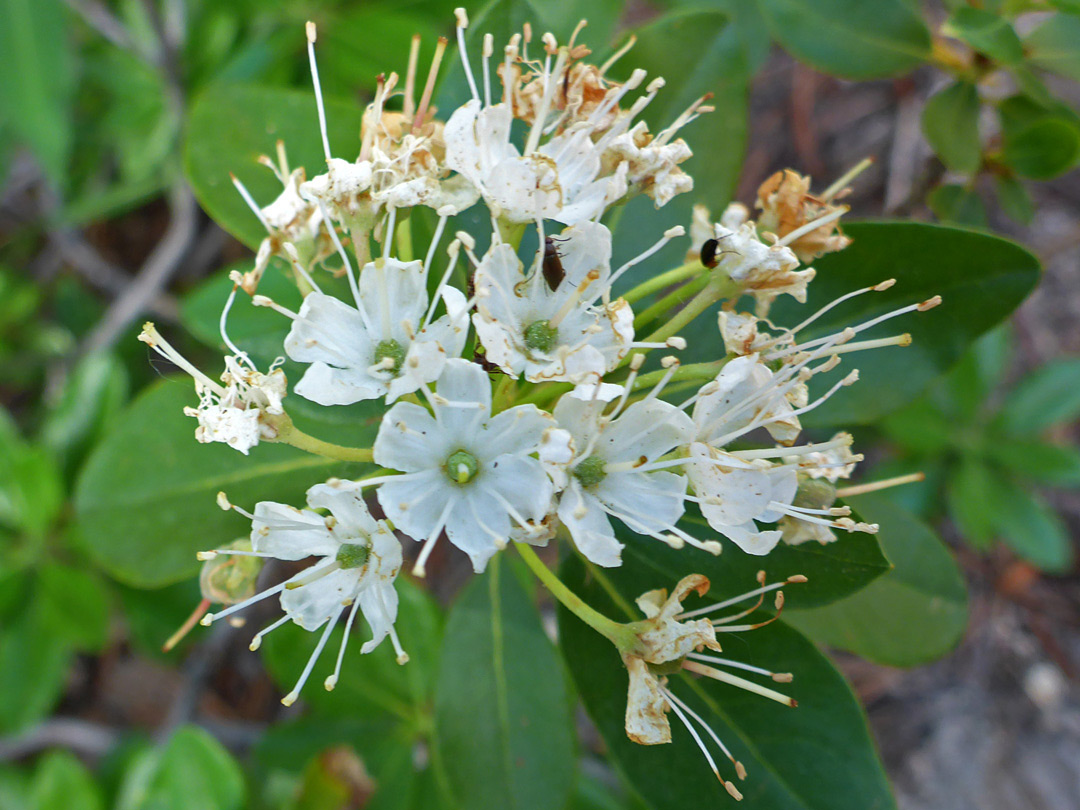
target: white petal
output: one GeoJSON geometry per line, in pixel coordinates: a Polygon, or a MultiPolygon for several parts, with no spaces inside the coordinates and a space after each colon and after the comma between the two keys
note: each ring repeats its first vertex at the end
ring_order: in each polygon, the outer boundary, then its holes
{"type": "Polygon", "coordinates": [[[553,495],[553,486],[541,463],[533,458],[508,455],[502,455],[485,464],[477,480],[484,488],[496,492],[517,511],[518,516],[531,523],[538,523],[545,518],[553,495]]]}
{"type": "Polygon", "coordinates": [[[311,364],[299,382],[294,388],[295,393],[309,400],[325,406],[352,404],[361,401],[382,397],[388,390],[387,383],[370,375],[365,369],[355,368],[341,369],[318,362],[311,364]]]}
{"type": "Polygon", "coordinates": [[[669,531],[678,522],[685,510],[684,496],[687,482],[685,477],[667,472],[639,473],[610,473],[595,488],[595,495],[614,511],[634,531],[640,533],[669,531]]]}
{"type": "Polygon", "coordinates": [[[335,529],[335,535],[341,528],[341,534],[350,535],[358,532],[366,536],[373,534],[378,528],[376,520],[371,516],[359,486],[336,486],[329,484],[318,484],[307,490],[307,503],[313,508],[327,509],[336,520],[338,525],[335,529]]]}
{"type": "Polygon", "coordinates": [[[365,265],[360,274],[358,286],[360,298],[368,315],[374,320],[372,327],[378,331],[371,340],[395,339],[406,349],[411,338],[403,325],[407,321],[414,332],[419,329],[428,305],[428,298],[423,276],[423,262],[415,261],[406,263],[391,258],[376,260],[365,265]]]}
{"type": "Polygon", "coordinates": [[[535,451],[540,444],[545,430],[554,426],[553,418],[532,404],[513,407],[501,412],[489,420],[482,439],[485,455],[489,458],[505,454],[527,454],[535,451]]]}
{"type": "MultiPolygon", "coordinates": [[[[342,608],[343,604],[356,597],[359,586],[359,575],[355,569],[347,570],[338,569],[296,588],[284,590],[280,598],[281,606],[294,622],[310,631],[318,628],[342,608]]],[[[333,560],[325,560],[291,577],[289,583],[306,581],[331,564],[333,560]]]]}
{"type": "Polygon", "coordinates": [[[364,589],[358,595],[360,609],[372,632],[372,638],[362,645],[361,651],[364,655],[375,649],[389,633],[397,617],[398,595],[394,586],[380,582],[364,589]]]}
{"type": "Polygon", "coordinates": [[[575,545],[587,559],[602,567],[616,567],[621,565],[621,551],[624,546],[616,538],[608,516],[604,511],[599,501],[592,495],[583,491],[577,482],[572,482],[570,488],[562,494],[558,509],[558,516],[568,530],[575,545]]]}
{"type": "Polygon", "coordinates": [[[632,462],[644,457],[651,461],[690,441],[695,427],[689,417],[674,406],[658,399],[653,399],[646,402],[639,402],[631,405],[607,427],[597,445],[598,451],[608,462],[632,462]]]}
{"type": "Polygon", "coordinates": [[[299,560],[311,556],[323,556],[336,554],[339,544],[328,529],[322,516],[310,510],[301,510],[279,503],[264,501],[256,504],[252,525],[251,540],[253,549],[261,553],[266,553],[282,560],[299,560]]]}
{"type": "Polygon", "coordinates": [[[377,496],[379,503],[387,517],[397,528],[417,541],[426,540],[438,526],[438,522],[448,502],[460,498],[459,486],[452,483],[441,469],[432,469],[413,478],[387,481],[378,487],[377,496]]]}
{"type": "Polygon", "coordinates": [[[451,451],[450,442],[443,429],[426,409],[414,403],[398,402],[384,414],[373,448],[374,461],[380,466],[407,472],[412,472],[435,468],[443,463],[451,451]]]}
{"type": "Polygon", "coordinates": [[[475,403],[475,407],[439,406],[439,419],[448,434],[461,443],[474,438],[477,430],[489,416],[491,411],[491,384],[487,372],[477,364],[463,359],[449,359],[446,364],[436,384],[436,393],[447,400],[456,403],[475,403]]]}
{"type": "Polygon", "coordinates": [[[503,505],[489,492],[477,482],[461,487],[461,495],[447,520],[446,533],[451,543],[469,555],[475,571],[479,573],[483,571],[489,559],[507,543],[510,533],[511,521],[503,505]]]}

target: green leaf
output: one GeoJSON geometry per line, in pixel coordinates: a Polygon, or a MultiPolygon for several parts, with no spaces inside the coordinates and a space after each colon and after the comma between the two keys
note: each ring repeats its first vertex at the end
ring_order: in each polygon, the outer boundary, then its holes
{"type": "Polygon", "coordinates": [[[51,632],[77,649],[88,652],[100,651],[108,641],[109,619],[109,607],[108,594],[101,579],[92,572],[54,562],[47,562],[38,569],[37,595],[43,615],[43,620],[51,632]]]}
{"type": "Polygon", "coordinates": [[[945,223],[967,226],[984,229],[988,227],[988,217],[982,198],[972,189],[958,184],[942,184],[928,194],[927,203],[938,219],[945,223]]]}
{"type": "MultiPolygon", "coordinates": [[[[275,144],[280,138],[286,145],[290,168],[305,167],[309,178],[323,172],[325,165],[313,92],[234,84],[213,84],[197,98],[188,113],[184,151],[185,173],[201,205],[217,223],[250,247],[256,248],[266,233],[229,180],[230,171],[243,182],[259,205],[266,206],[281,193],[281,186],[268,169],[255,163],[260,154],[275,155],[275,144]]],[[[327,97],[325,103],[330,143],[333,155],[350,159],[359,152],[359,133],[362,105],[327,97]]]]}
{"type": "Polygon", "coordinates": [[[92,775],[73,753],[66,751],[56,750],[48,753],[38,764],[31,790],[31,806],[37,810],[102,810],[104,805],[103,799],[92,775]]]}
{"type": "Polygon", "coordinates": [[[986,549],[994,535],[993,519],[987,506],[996,496],[1002,485],[991,469],[977,460],[964,457],[949,481],[946,496],[949,513],[965,540],[977,548],[986,549]]]}
{"type": "Polygon", "coordinates": [[[1033,200],[1023,183],[1015,177],[1005,176],[997,176],[995,180],[995,187],[999,204],[1003,212],[1012,219],[1024,225],[1030,224],[1035,212],[1033,200]]]}
{"type": "Polygon", "coordinates": [[[973,175],[981,164],[981,147],[978,124],[980,103],[976,87],[968,82],[959,81],[951,84],[932,96],[927,102],[922,114],[922,128],[930,145],[948,168],[956,172],[973,175]]]}
{"type": "MultiPolygon", "coordinates": [[[[843,678],[810,641],[780,621],[728,641],[724,652],[745,663],[794,673],[794,682],[777,687],[797,700],[798,708],[782,706],[757,695],[707,679],[672,675],[668,686],[698,713],[746,767],[748,779],[737,783],[746,798],[738,806],[747,810],[858,810],[895,808],[882,767],[875,753],[862,710],[843,678]]],[[[693,740],[671,713],[672,744],[644,746],[629,741],[624,730],[628,677],[615,647],[564,609],[559,610],[560,643],[586,709],[597,726],[619,771],[656,810],[678,807],[730,807],[734,803],[713,776],[693,740]]],[[[638,595],[653,588],[672,588],[677,580],[658,576],[658,572],[627,565],[617,569],[587,569],[573,556],[561,567],[561,579],[599,611],[619,620],[643,618],[629,606],[638,595]]],[[[714,755],[725,778],[734,780],[734,769],[710,741],[714,755]]],[[[681,574],[695,569],[684,565],[681,574]]]]}
{"type": "Polygon", "coordinates": [[[846,650],[880,664],[907,667],[925,663],[945,655],[962,637],[967,621],[967,596],[963,575],[946,546],[930,528],[901,507],[880,496],[864,495],[848,499],[847,503],[858,509],[863,518],[881,524],[878,539],[894,568],[856,594],[826,607],[785,614],[785,620],[818,643],[846,650]]]}
{"type": "Polygon", "coordinates": [[[114,355],[95,353],[81,359],[72,371],[58,400],[50,406],[40,430],[40,441],[52,451],[67,469],[72,468],[84,449],[101,435],[107,428],[127,399],[129,386],[125,368],[114,355]]]}
{"type": "Polygon", "coordinates": [[[503,570],[497,557],[482,577],[476,577],[457,599],[448,619],[435,695],[436,743],[454,794],[463,808],[517,808],[521,810],[560,810],[567,803],[574,780],[574,747],[571,705],[563,670],[530,599],[510,570],[503,570]]]}
{"type": "Polygon", "coordinates": [[[130,769],[121,787],[116,804],[117,810],[241,810],[245,805],[245,790],[243,774],[237,762],[210,734],[200,728],[190,726],[179,729],[164,747],[145,752],[130,769]]]}
{"type": "MultiPolygon", "coordinates": [[[[182,414],[183,406],[196,404],[193,392],[186,380],[166,379],[149,388],[128,407],[116,426],[96,448],[83,469],[75,491],[77,528],[90,554],[113,576],[136,587],[158,587],[189,577],[199,569],[194,553],[248,534],[251,526],[235,515],[217,509],[215,495],[224,489],[235,503],[253,506],[256,500],[272,500],[302,505],[304,490],[331,477],[355,477],[361,466],[309,455],[282,445],[262,444],[245,456],[223,444],[198,444],[194,438],[195,420],[182,414]]],[[[370,440],[370,425],[337,426],[334,437],[338,441],[370,440]]]]}
{"type": "MultiPolygon", "coordinates": [[[[405,578],[399,578],[395,584],[399,597],[399,611],[395,628],[411,660],[405,665],[397,664],[391,643],[386,641],[368,655],[360,655],[359,647],[371,634],[362,618],[357,618],[338,684],[332,692],[326,692],[321,685],[333,670],[343,631],[341,626],[332,635],[324,653],[314,668],[307,689],[301,694],[313,710],[327,717],[339,717],[344,712],[353,717],[379,717],[389,715],[416,725],[430,702],[435,686],[435,669],[442,636],[442,619],[438,607],[427,593],[405,578]]],[[[291,623],[266,636],[262,649],[263,660],[283,694],[292,689],[315,647],[318,636],[291,623]]]]}
{"type": "Polygon", "coordinates": [[[925,396],[902,409],[888,415],[880,422],[880,427],[887,436],[906,450],[919,456],[930,456],[943,453],[953,446],[956,438],[955,425],[933,402],[931,397],[925,396]]]}
{"type": "Polygon", "coordinates": [[[1065,573],[1071,569],[1074,558],[1074,551],[1069,533],[1061,519],[1045,501],[1036,495],[1014,486],[1002,486],[994,501],[985,505],[990,509],[995,526],[1003,541],[1021,557],[1042,570],[1054,573],[1065,573]]]}
{"type": "Polygon", "coordinates": [[[1080,486],[1080,451],[1072,447],[1050,444],[1035,440],[993,438],[987,444],[986,450],[993,460],[1011,471],[1040,483],[1056,486],[1080,486]]]}
{"type": "Polygon", "coordinates": [[[798,574],[806,576],[809,582],[787,589],[787,605],[801,608],[825,605],[855,593],[889,570],[890,566],[874,536],[869,534],[838,532],[838,541],[825,545],[808,543],[792,546],[781,543],[766,557],[747,554],[712,530],[699,515],[691,515],[680,521],[680,527],[699,539],[720,539],[724,550],[719,556],[691,547],[673,549],[653,539],[634,534],[620,524],[616,530],[619,540],[626,545],[622,553],[624,565],[650,572],[655,579],[676,581],[689,572],[703,573],[713,584],[711,593],[718,598],[727,598],[753,588],[758,570],[767,569],[771,581],[798,574]]]}
{"type": "Polygon", "coordinates": [[[64,504],[64,490],[59,471],[53,459],[43,447],[25,443],[5,411],[0,408],[0,525],[41,538],[51,529],[64,504]]]}
{"type": "Polygon", "coordinates": [[[1023,59],[1023,46],[1015,31],[1007,19],[996,13],[971,7],[963,7],[956,10],[946,23],[943,32],[961,39],[977,51],[1003,64],[1013,64],[1023,59]]]}
{"type": "Polygon", "coordinates": [[[23,730],[47,715],[58,700],[63,690],[71,654],[66,644],[48,628],[37,605],[32,602],[0,629],[0,693],[5,697],[0,702],[0,733],[10,734],[23,730]]]}
{"type": "Polygon", "coordinates": [[[1049,180],[1066,172],[1080,162],[1080,127],[1071,119],[1055,116],[1042,119],[1015,134],[1006,134],[1003,153],[1004,162],[1023,177],[1039,180],[1049,180]]]}
{"type": "Polygon", "coordinates": [[[906,348],[888,348],[849,358],[840,369],[858,367],[862,378],[803,419],[807,425],[848,425],[869,423],[915,399],[936,376],[952,366],[977,337],[999,322],[1022,302],[1040,277],[1038,260],[1019,245],[995,236],[947,227],[916,223],[863,222],[844,226],[854,241],[847,249],[818,259],[814,264],[818,272],[804,306],[784,296],[775,303],[771,315],[775,323],[793,324],[843,294],[894,277],[898,282],[887,291],[863,295],[830,311],[805,332],[805,338],[813,338],[880,315],[901,306],[942,295],[944,304],[930,311],[908,315],[860,334],[860,339],[910,332],[914,344],[906,348]]]}
{"type": "Polygon", "coordinates": [[[0,118],[4,119],[18,138],[31,147],[46,174],[58,189],[67,187],[66,167],[72,140],[70,103],[74,86],[74,64],[68,43],[65,11],[61,0],[0,0],[0,53],[4,53],[5,79],[0,84],[0,118]]]}
{"type": "Polygon", "coordinates": [[[1054,425],[1074,420],[1080,415],[1080,358],[1058,359],[1043,366],[1024,378],[1006,400],[999,415],[998,424],[1001,430],[1013,435],[1030,435],[1039,433],[1054,425]]]}
{"type": "Polygon", "coordinates": [[[1029,61],[1039,67],[1080,82],[1080,17],[1070,14],[1054,14],[1025,38],[1029,61]]]}
{"type": "MultiPolygon", "coordinates": [[[[1001,384],[1011,356],[1011,332],[1006,324],[981,336],[933,391],[939,398],[947,393],[955,407],[949,409],[948,417],[959,417],[968,422],[976,417],[985,406],[988,398],[997,386],[1001,384]]],[[[955,434],[955,424],[947,424],[945,428],[955,434]]]]}
{"type": "Polygon", "coordinates": [[[824,72],[850,79],[866,79],[906,73],[930,58],[930,33],[917,10],[903,0],[880,0],[871,4],[857,0],[758,0],[773,35],[780,44],[797,58],[824,72]]]}

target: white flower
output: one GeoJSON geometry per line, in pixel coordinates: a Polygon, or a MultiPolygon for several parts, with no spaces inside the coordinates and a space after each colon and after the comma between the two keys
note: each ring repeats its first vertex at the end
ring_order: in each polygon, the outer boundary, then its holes
{"type": "Polygon", "coordinates": [[[699,732],[699,727],[731,763],[739,780],[747,778],[746,770],[707,722],[673,691],[667,676],[683,670],[727,684],[791,707],[798,705],[793,698],[728,671],[732,669],[767,677],[785,684],[793,680],[791,673],[777,673],[752,665],[706,653],[705,649],[721,651],[716,635],[723,632],[745,633],[773,622],[783,607],[782,587],[787,584],[806,582],[802,575],[791,576],[781,582],[766,584],[763,570],[758,576],[759,587],[718,603],[686,612],[681,604],[692,592],[704,597],[710,586],[709,580],[698,573],[680,579],[670,597],[664,589],[647,592],[635,601],[647,618],[626,626],[636,629],[636,641],[619,648],[629,675],[629,683],[625,726],[628,737],[637,743],[649,745],[670,743],[672,738],[668,712],[672,712],[691,735],[715,776],[731,796],[738,800],[743,796],[734,783],[723,778],[709,749],[699,732]],[[776,617],[752,624],[732,624],[761,606],[765,594],[776,591],[776,617]],[[756,603],[736,613],[716,619],[696,618],[756,598],[756,603]]]}
{"type": "MultiPolygon", "coordinates": [[[[367,264],[361,271],[352,306],[319,291],[306,295],[298,315],[275,306],[294,320],[285,342],[286,354],[295,361],[311,364],[294,390],[299,395],[323,405],[347,404],[386,396],[389,402],[437,379],[448,357],[459,356],[466,340],[468,324],[464,296],[455,288],[443,286],[441,292],[448,313],[433,321],[434,306],[429,308],[425,266],[419,261],[405,262],[383,257],[367,264]]],[[[255,303],[272,303],[259,297],[255,303]]]]}
{"type": "Polygon", "coordinates": [[[605,163],[618,165],[624,162],[628,169],[627,178],[629,183],[653,199],[658,208],[666,204],[675,196],[693,189],[693,179],[678,166],[693,154],[682,138],[669,142],[667,132],[654,139],[645,122],[639,122],[628,131],[612,139],[603,156],[605,163]]]}
{"type": "Polygon", "coordinates": [[[584,400],[569,394],[561,397],[553,413],[559,427],[571,433],[575,455],[567,466],[571,478],[559,501],[558,516],[569,531],[576,546],[590,560],[604,567],[620,566],[622,544],[617,540],[609,518],[615,517],[632,530],[670,543],[696,542],[676,526],[684,511],[686,477],[653,466],[660,458],[691,439],[693,428],[691,420],[673,405],[654,398],[631,405],[620,414],[602,415],[607,403],[600,399],[598,390],[596,399],[584,400]]]}
{"type": "Polygon", "coordinates": [[[728,443],[730,434],[745,430],[752,425],[762,425],[778,442],[793,444],[802,428],[788,395],[794,390],[799,397],[806,388],[796,377],[794,386],[788,376],[780,376],[771,371],[756,354],[734,358],[726,363],[713,382],[704,387],[694,406],[692,414],[698,440],[721,447],[728,443]]]}
{"type": "Polygon", "coordinates": [[[780,540],[781,530],[761,530],[756,522],[775,523],[786,514],[784,508],[792,502],[798,486],[796,469],[786,466],[776,466],[764,460],[746,462],[696,441],[689,446],[691,463],[686,466],[694,491],[700,500],[701,511],[711,527],[733,541],[745,552],[755,555],[764,555],[771,551],[780,540]]]}
{"type": "Polygon", "coordinates": [[[487,358],[513,377],[523,375],[531,382],[556,381],[578,382],[613,370],[628,352],[633,338],[633,313],[625,300],[608,301],[612,275],[610,269],[611,233],[599,223],[585,222],[565,230],[557,242],[564,278],[553,291],[540,269],[545,257],[541,249],[528,277],[513,247],[505,243],[494,244],[481,261],[473,278],[479,307],[472,318],[487,358]]]}
{"type": "Polygon", "coordinates": [[[852,241],[839,230],[839,218],[850,209],[844,205],[834,205],[833,200],[847,190],[844,184],[869,164],[860,164],[853,172],[849,172],[820,196],[810,195],[810,176],[802,176],[790,169],[777,172],[762,183],[757,192],[756,206],[760,209],[759,228],[786,240],[802,262],[809,262],[827,253],[842,250],[852,241]]]}
{"type": "MultiPolygon", "coordinates": [[[[328,691],[336,685],[350,632],[358,610],[363,613],[373,637],[362,645],[361,653],[370,653],[389,635],[401,664],[408,660],[392,626],[397,617],[398,597],[393,585],[402,564],[401,546],[385,522],[372,518],[358,489],[345,482],[333,481],[311,487],[307,493],[308,510],[273,502],[258,502],[252,515],[230,505],[221,494],[219,501],[226,508],[232,508],[252,519],[251,555],[293,561],[316,557],[317,561],[286,581],[216,614],[206,614],[201,623],[209,624],[242,609],[255,602],[279,593],[284,616],[257,634],[250,643],[253,650],[260,646],[262,637],[289,620],[311,632],[325,626],[316,647],[295,688],[281,701],[287,705],[294,703],[339,619],[351,605],[334,673],[324,682],[328,691]],[[319,514],[316,509],[327,510],[329,515],[319,514]]],[[[223,549],[201,554],[201,559],[210,559],[219,554],[246,554],[241,551],[223,549]]]]}
{"type": "MultiPolygon", "coordinates": [[[[276,438],[278,430],[264,419],[264,415],[283,415],[282,400],[287,391],[285,374],[275,365],[265,374],[258,371],[247,356],[233,345],[222,330],[222,337],[235,354],[224,357],[225,369],[219,382],[213,380],[188,361],[158,333],[153,323],[147,322],[138,338],[193,377],[200,402],[196,408],[184,407],[184,414],[198,420],[195,436],[200,443],[218,442],[227,444],[245,455],[262,440],[276,438]]],[[[222,323],[234,299],[235,288],[223,312],[222,323]]]]}
{"type": "Polygon", "coordinates": [[[718,258],[717,269],[725,273],[745,291],[758,299],[759,307],[765,310],[774,298],[781,294],[787,293],[803,304],[806,300],[807,286],[816,274],[812,267],[799,271],[799,260],[793,251],[781,242],[769,245],[759,240],[754,222],[747,222],[734,229],[730,229],[719,223],[714,226],[714,237],[717,241],[716,254],[718,258]]]}
{"type": "Polygon", "coordinates": [[[383,478],[377,492],[380,505],[397,528],[425,544],[415,569],[419,576],[436,541],[444,529],[450,542],[470,555],[476,572],[482,571],[488,560],[512,538],[536,539],[548,532],[543,524],[551,504],[553,487],[539,460],[533,457],[546,430],[553,426],[551,417],[532,405],[520,405],[491,416],[491,391],[488,376],[479,365],[460,359],[448,360],[431,399],[433,414],[417,404],[398,402],[384,415],[374,446],[374,461],[381,466],[407,474],[383,478]]]}
{"type": "Polygon", "coordinates": [[[591,138],[588,125],[569,130],[523,153],[511,141],[512,112],[506,102],[485,106],[477,99],[472,99],[456,110],[448,120],[445,130],[447,164],[466,178],[477,188],[494,215],[510,222],[523,223],[549,218],[570,225],[596,218],[609,206],[627,193],[626,168],[619,167],[610,177],[601,176],[601,156],[591,138]]]}

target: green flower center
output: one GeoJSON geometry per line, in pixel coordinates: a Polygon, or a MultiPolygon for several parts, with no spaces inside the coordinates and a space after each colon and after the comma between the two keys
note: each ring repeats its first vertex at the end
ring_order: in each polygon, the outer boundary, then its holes
{"type": "Polygon", "coordinates": [[[399,342],[393,339],[387,339],[379,342],[375,348],[373,360],[373,364],[380,364],[388,360],[391,362],[386,364],[385,370],[396,376],[400,373],[405,358],[406,352],[399,342]]]}
{"type": "Polygon", "coordinates": [[[529,325],[526,329],[524,335],[525,344],[532,351],[547,353],[557,345],[558,335],[558,328],[551,326],[547,320],[538,320],[529,325]]]}
{"type": "Polygon", "coordinates": [[[832,507],[837,499],[835,486],[826,480],[806,478],[799,482],[797,491],[792,504],[798,507],[816,509],[826,509],[832,507]]]}
{"type": "Polygon", "coordinates": [[[367,561],[370,555],[370,549],[368,545],[352,544],[342,544],[337,552],[336,559],[342,569],[350,569],[362,567],[367,561]]]}
{"type": "Polygon", "coordinates": [[[592,487],[603,481],[607,474],[604,468],[606,463],[602,458],[595,456],[590,456],[577,464],[573,471],[574,475],[583,487],[588,488],[592,487]]]}
{"type": "Polygon", "coordinates": [[[464,450],[458,450],[448,457],[445,468],[447,476],[457,484],[467,484],[476,477],[479,469],[478,461],[474,455],[464,450]]]}

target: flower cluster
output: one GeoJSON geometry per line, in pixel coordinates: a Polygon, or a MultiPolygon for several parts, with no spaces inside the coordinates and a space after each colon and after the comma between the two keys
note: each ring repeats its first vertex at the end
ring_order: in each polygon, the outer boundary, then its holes
{"type": "MultiPolygon", "coordinates": [[[[358,609],[372,629],[364,653],[389,636],[401,662],[407,660],[393,628],[398,603],[393,584],[404,562],[400,537],[420,544],[411,572],[422,578],[437,542],[464,550],[477,573],[509,542],[542,546],[561,533],[595,566],[617,567],[631,535],[719,554],[724,538],[749,555],[767,555],[779,542],[832,541],[835,531],[877,531],[837,504],[836,482],[858,462],[849,433],[801,444],[801,417],[856,380],[859,373],[832,374],[846,353],[911,342],[907,335],[856,341],[858,335],[892,318],[933,307],[940,299],[916,303],[839,331],[820,333],[818,318],[846,299],[887,290],[892,280],[849,293],[788,329],[767,319],[770,303],[786,293],[802,303],[815,271],[803,263],[848,244],[837,223],[846,208],[836,205],[847,179],[818,197],[809,196],[808,180],[788,172],[769,179],[758,194],[759,220],[734,204],[715,223],[704,209],[695,209],[686,264],[629,286],[624,277],[687,232],[680,226],[657,232],[653,247],[616,266],[606,213],[642,193],[660,207],[693,184],[680,165],[692,154],[677,132],[709,107],[700,99],[655,136],[638,117],[665,84],[637,69],[622,83],[607,76],[615,60],[596,66],[575,36],[565,45],[546,33],[536,45],[528,28],[497,51],[491,35],[483,37],[477,82],[459,9],[457,35],[470,97],[442,123],[430,101],[446,40],[441,40],[417,103],[419,40],[415,40],[402,90],[396,73],[382,79],[364,116],[359,156],[353,161],[331,156],[314,52],[315,29],[308,25],[308,44],[327,171],[309,180],[280,156],[276,170],[286,190],[264,209],[236,184],[269,232],[251,273],[239,275],[221,319],[222,337],[230,351],[221,385],[199,372],[147,325],[142,339],[196,377],[198,441],[223,441],[246,453],[260,442],[283,442],[323,456],[377,465],[366,477],[321,483],[308,490],[306,510],[261,501],[250,514],[250,546],[203,553],[311,562],[292,578],[203,617],[206,624],[277,594],[285,614],[252,641],[287,621],[321,633],[316,650],[286,703],[294,701],[342,616],[346,633],[327,689],[334,686],[358,609]],[[239,288],[281,315],[288,330],[282,353],[303,371],[290,393],[329,408],[367,401],[381,409],[373,448],[345,448],[299,432],[282,407],[287,384],[279,361],[264,375],[226,335],[226,317],[239,288]],[[722,301],[712,342],[725,349],[709,362],[685,364],[677,356],[688,344],[679,333],[722,301]],[[289,266],[304,297],[296,312],[256,291],[273,255],[289,266]],[[481,201],[492,224],[481,233],[456,232],[444,247],[449,219],[481,201]],[[434,234],[418,259],[409,243],[409,218],[422,206],[434,211],[434,234]],[[333,253],[348,287],[336,294],[326,265],[333,253]],[[753,299],[753,314],[737,308],[753,299]]],[[[665,712],[699,720],[666,684],[667,665],[742,685],[748,683],[715,667],[741,665],[707,654],[726,620],[693,620],[680,604],[691,591],[706,592],[709,581],[697,574],[681,581],[671,596],[654,591],[638,600],[646,616],[635,644],[621,650],[631,679],[626,731],[646,745],[671,740],[665,712]]],[[[747,598],[777,589],[762,582],[747,598]]]]}

